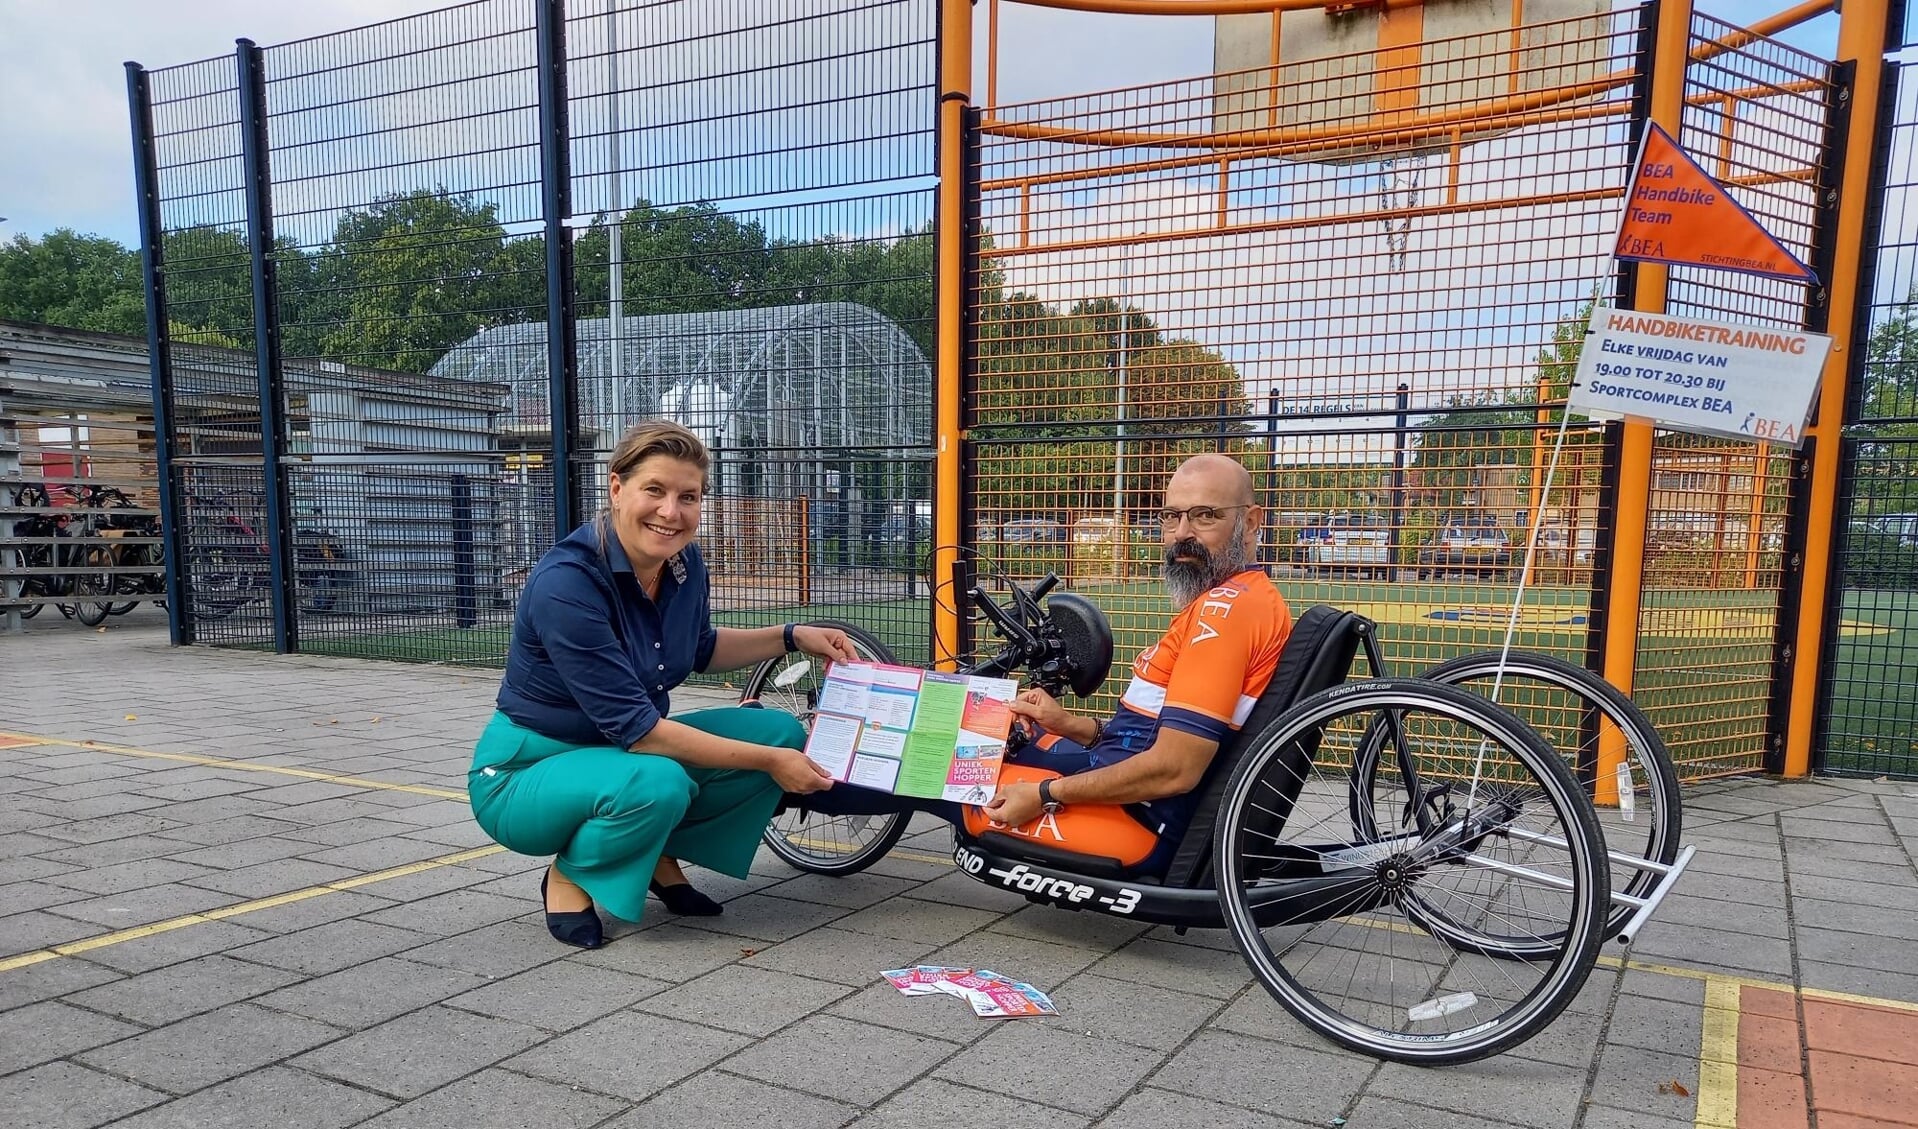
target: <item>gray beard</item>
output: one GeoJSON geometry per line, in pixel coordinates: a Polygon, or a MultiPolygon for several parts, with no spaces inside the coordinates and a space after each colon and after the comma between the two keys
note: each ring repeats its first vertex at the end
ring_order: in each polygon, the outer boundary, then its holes
{"type": "Polygon", "coordinates": [[[1183,609],[1194,600],[1247,567],[1249,560],[1244,544],[1244,516],[1242,511],[1233,526],[1232,535],[1224,548],[1215,554],[1195,539],[1188,538],[1166,548],[1161,571],[1171,601],[1175,609],[1183,609]],[[1182,561],[1181,556],[1194,558],[1182,561]]]}

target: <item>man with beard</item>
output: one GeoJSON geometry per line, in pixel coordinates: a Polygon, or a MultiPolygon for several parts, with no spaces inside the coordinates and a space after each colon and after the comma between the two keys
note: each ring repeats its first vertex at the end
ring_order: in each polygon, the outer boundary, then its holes
{"type": "Polygon", "coordinates": [[[1173,473],[1159,517],[1165,549],[1162,572],[1176,615],[1167,633],[1135,659],[1132,679],[1116,712],[1104,721],[1072,714],[1040,689],[1025,689],[1011,704],[1012,712],[1039,733],[1029,743],[1009,749],[995,797],[982,808],[910,798],[844,784],[786,801],[831,816],[923,810],[964,826],[973,834],[996,831],[1150,870],[1169,856],[1190,821],[1198,787],[1223,738],[1241,726],[1272,676],[1293,623],[1288,606],[1265,572],[1253,562],[1263,510],[1253,502],[1252,478],[1242,465],[1222,455],[1204,454],[1188,459],[1173,473]]]}
{"type": "Polygon", "coordinates": [[[1013,713],[1044,733],[1032,746],[1012,753],[993,801],[966,814],[969,829],[1007,831],[1070,849],[1139,863],[1158,845],[1176,843],[1191,819],[1195,791],[1223,739],[1242,725],[1273,673],[1293,621],[1286,603],[1266,573],[1253,562],[1262,515],[1246,468],[1225,456],[1205,454],[1186,460],[1172,476],[1159,517],[1164,548],[1163,578],[1177,614],[1166,633],[1138,656],[1119,708],[1102,721],[1072,714],[1040,689],[1027,689],[1012,704],[1013,713]]]}

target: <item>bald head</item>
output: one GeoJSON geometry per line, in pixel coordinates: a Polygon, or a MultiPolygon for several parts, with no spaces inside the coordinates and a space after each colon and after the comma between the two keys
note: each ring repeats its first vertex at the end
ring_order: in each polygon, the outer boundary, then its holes
{"type": "Polygon", "coordinates": [[[1254,500],[1252,479],[1245,467],[1235,460],[1222,455],[1206,453],[1190,457],[1177,468],[1168,487],[1168,494],[1194,492],[1202,494],[1207,502],[1214,505],[1251,505],[1254,500]]]}

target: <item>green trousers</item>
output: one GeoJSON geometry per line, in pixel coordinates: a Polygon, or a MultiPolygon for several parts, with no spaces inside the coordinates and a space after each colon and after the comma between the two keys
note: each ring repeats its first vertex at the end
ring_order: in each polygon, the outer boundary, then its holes
{"type": "MultiPolygon", "coordinates": [[[[662,853],[743,879],[782,791],[769,775],[758,771],[698,768],[658,755],[632,752],[612,746],[582,746],[547,738],[496,713],[479,739],[469,775],[469,799],[478,824],[492,839],[514,852],[532,856],[554,855],[560,872],[583,888],[603,910],[628,921],[639,921],[657,862],[662,853]]],[[[732,707],[676,715],[673,720],[713,734],[756,744],[802,748],[807,735],[801,722],[779,710],[732,707]]]]}

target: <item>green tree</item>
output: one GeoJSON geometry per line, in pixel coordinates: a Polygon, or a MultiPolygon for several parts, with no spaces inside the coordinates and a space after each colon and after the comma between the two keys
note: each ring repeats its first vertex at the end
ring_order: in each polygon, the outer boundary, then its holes
{"type": "Polygon", "coordinates": [[[1918,394],[1918,287],[1914,287],[1903,302],[1892,307],[1883,321],[1873,329],[1868,340],[1863,384],[1855,418],[1858,423],[1886,423],[1903,436],[1918,437],[1918,394]]]}
{"type": "MultiPolygon", "coordinates": [[[[626,317],[746,308],[768,305],[767,280],[770,257],[767,235],[757,221],[742,221],[706,203],[664,210],[640,199],[621,220],[623,291],[626,317]]],[[[603,215],[573,244],[578,306],[583,317],[606,317],[609,291],[610,220],[603,215]]]]}
{"type": "Polygon", "coordinates": [[[1859,512],[1902,513],[1918,510],[1918,288],[1914,288],[1905,301],[1891,308],[1870,334],[1851,432],[1858,440],[1854,469],[1859,512]]]}
{"type": "Polygon", "coordinates": [[[416,372],[425,371],[449,349],[487,327],[538,319],[544,308],[543,253],[539,238],[508,239],[494,205],[443,190],[423,190],[387,197],[341,217],[331,241],[318,255],[302,288],[282,279],[282,323],[292,340],[312,343],[298,351],[374,367],[416,372]]]}
{"type": "Polygon", "coordinates": [[[0,319],[106,332],[145,335],[145,309],[139,255],[110,238],[75,233],[63,227],[37,240],[21,234],[0,248],[0,319]]]}
{"type": "Polygon", "coordinates": [[[1132,521],[1156,505],[1170,470],[1187,455],[1213,449],[1240,454],[1253,449],[1245,419],[1251,412],[1238,372],[1216,352],[1188,339],[1168,339],[1149,315],[1105,297],[1077,302],[1065,314],[1026,293],[988,294],[980,313],[974,437],[981,442],[980,506],[988,514],[1111,512],[1116,502],[1132,521]]]}
{"type": "Polygon", "coordinates": [[[255,321],[252,300],[251,250],[244,231],[203,225],[166,232],[161,243],[167,311],[174,341],[194,344],[227,345],[237,342],[240,348],[253,349],[255,321]]]}

